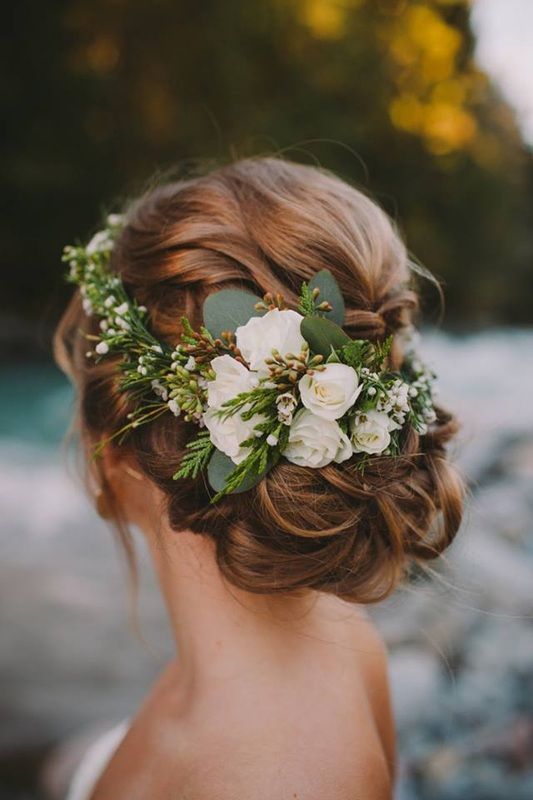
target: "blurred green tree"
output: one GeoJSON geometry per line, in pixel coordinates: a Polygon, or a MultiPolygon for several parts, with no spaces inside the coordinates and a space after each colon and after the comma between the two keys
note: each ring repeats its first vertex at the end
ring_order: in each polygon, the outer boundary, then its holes
{"type": "Polygon", "coordinates": [[[154,0],[23,0],[13,5],[1,35],[4,66],[0,79],[3,98],[5,142],[0,159],[5,207],[1,222],[3,269],[2,309],[36,320],[49,305],[53,318],[65,296],[59,260],[62,244],[88,232],[98,220],[98,210],[120,201],[119,192],[136,193],[151,174],[198,158],[219,160],[271,151],[307,161],[315,159],[373,193],[399,223],[418,258],[445,281],[449,323],[531,322],[529,296],[533,252],[531,155],[520,139],[513,114],[475,63],[467,0],[154,0]]]}

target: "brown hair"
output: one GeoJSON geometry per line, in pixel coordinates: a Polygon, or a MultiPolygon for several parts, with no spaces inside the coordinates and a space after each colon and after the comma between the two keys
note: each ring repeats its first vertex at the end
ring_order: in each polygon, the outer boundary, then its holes
{"type": "MultiPolygon", "coordinates": [[[[354,337],[377,339],[399,332],[410,323],[419,305],[405,248],[386,214],[362,193],[323,170],[271,158],[242,160],[195,179],[173,182],[152,190],[129,208],[125,228],[116,245],[110,266],[120,274],[128,292],[150,310],[150,325],[156,336],[174,346],[180,335],[180,316],[187,315],[195,327],[200,324],[204,297],[224,287],[237,286],[261,295],[268,291],[281,292],[290,304],[295,303],[300,284],[322,268],[328,268],[338,281],[346,303],[345,330],[354,337]]],[[[282,460],[254,489],[212,505],[203,478],[173,482],[172,475],[196,427],[169,414],[131,433],[121,448],[165,494],[171,527],[214,538],[219,569],[232,584],[255,593],[276,593],[308,588],[329,592],[364,604],[382,599],[394,588],[411,562],[436,558],[451,542],[460,524],[463,490],[461,481],[445,454],[445,445],[457,429],[452,415],[438,408],[436,422],[422,438],[408,425],[402,438],[400,456],[372,456],[362,476],[352,461],[316,469],[299,467],[282,460]]],[[[129,399],[117,390],[117,361],[109,359],[97,365],[85,358],[86,343],[79,330],[96,333],[94,320],[83,317],[79,295],[73,298],[56,333],[56,358],[74,378],[79,392],[79,421],[84,441],[94,442],[125,425],[129,399]]],[[[391,365],[398,369],[402,360],[401,337],[395,336],[391,365]]],[[[104,490],[111,490],[102,474],[104,490]]]]}

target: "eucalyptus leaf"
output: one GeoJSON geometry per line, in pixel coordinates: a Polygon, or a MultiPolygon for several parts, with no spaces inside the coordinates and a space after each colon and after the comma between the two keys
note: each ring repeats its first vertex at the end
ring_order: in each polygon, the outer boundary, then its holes
{"type": "Polygon", "coordinates": [[[352,341],[345,332],[336,324],[328,319],[320,317],[307,317],[302,320],[300,327],[301,333],[309,345],[312,352],[316,354],[320,354],[327,358],[331,355],[332,348],[337,351],[352,341]]]}
{"type": "Polygon", "coordinates": [[[220,338],[222,333],[226,331],[235,332],[236,328],[247,323],[251,317],[259,316],[263,313],[256,310],[255,305],[262,299],[249,292],[237,289],[224,289],[208,296],[204,302],[203,313],[204,325],[214,338],[220,338]]]}
{"type": "MultiPolygon", "coordinates": [[[[219,450],[215,449],[210,459],[207,469],[207,474],[209,483],[216,492],[222,491],[231,472],[235,469],[236,465],[230,458],[219,450]]],[[[260,481],[273,465],[270,462],[262,473],[258,474],[254,472],[246,476],[238,488],[229,494],[239,494],[250,489],[260,481]]]]}
{"type": "Polygon", "coordinates": [[[340,326],[343,324],[345,313],[345,304],[339,287],[331,272],[327,269],[323,269],[314,275],[309,284],[309,290],[317,288],[321,291],[317,302],[327,301],[331,304],[332,310],[327,312],[327,319],[340,326]]]}

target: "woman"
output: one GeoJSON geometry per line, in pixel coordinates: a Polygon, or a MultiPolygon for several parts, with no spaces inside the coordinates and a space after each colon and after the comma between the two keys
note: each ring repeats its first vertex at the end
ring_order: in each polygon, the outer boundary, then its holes
{"type": "Polygon", "coordinates": [[[386,215],[366,196],[324,171],[271,158],[240,161],[195,179],[165,185],[148,193],[84,247],[67,249],[71,280],[80,286],[58,328],[56,358],[75,383],[79,399],[79,428],[99,512],[115,523],[130,555],[127,526],[137,525],[147,538],[175,636],[177,655],[152,688],[137,715],[93,748],[74,781],[70,798],[212,800],[295,798],[302,800],[380,800],[391,797],[394,775],[394,742],[384,646],[363,608],[389,595],[411,565],[437,557],[453,539],[461,518],[462,485],[444,451],[457,426],[450,415],[432,404],[431,377],[405,344],[418,303],[406,250],[386,215]]]}

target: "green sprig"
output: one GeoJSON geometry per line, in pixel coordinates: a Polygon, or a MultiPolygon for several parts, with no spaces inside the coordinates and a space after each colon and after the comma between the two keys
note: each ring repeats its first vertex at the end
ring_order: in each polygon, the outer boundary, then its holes
{"type": "Polygon", "coordinates": [[[318,287],[312,288],[308,282],[303,282],[301,286],[298,308],[298,311],[305,317],[320,315],[322,313],[331,311],[331,304],[327,301],[319,301],[320,291],[318,287]]]}
{"type": "Polygon", "coordinates": [[[215,447],[210,440],[209,431],[203,429],[197,436],[186,445],[187,453],[183,456],[178,471],[172,476],[175,481],[182,478],[196,478],[200,472],[205,469],[215,447]]]}

